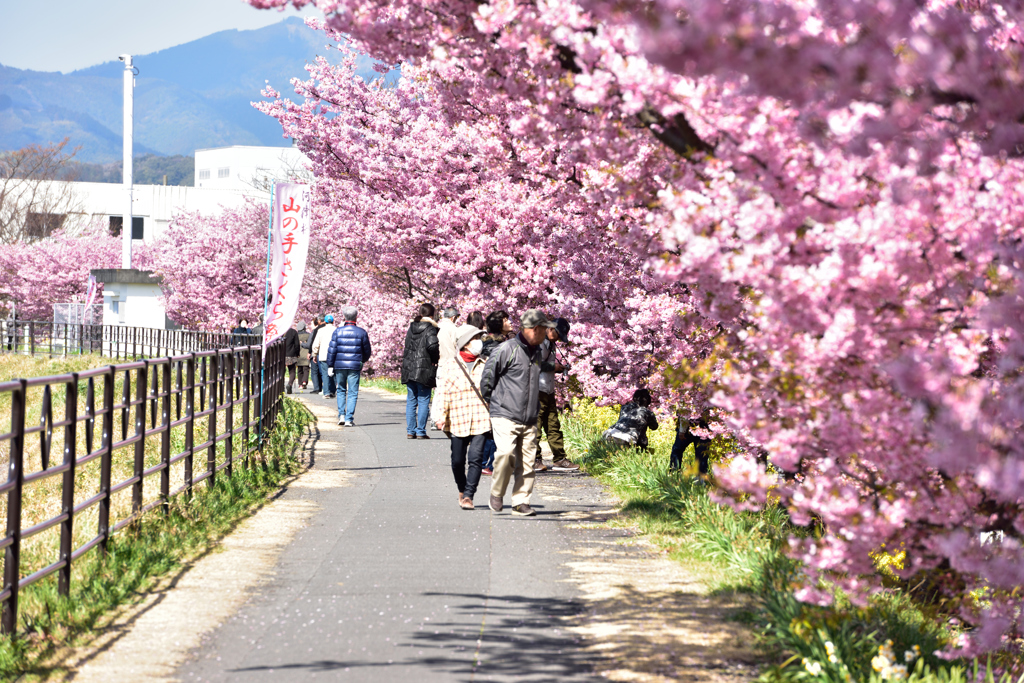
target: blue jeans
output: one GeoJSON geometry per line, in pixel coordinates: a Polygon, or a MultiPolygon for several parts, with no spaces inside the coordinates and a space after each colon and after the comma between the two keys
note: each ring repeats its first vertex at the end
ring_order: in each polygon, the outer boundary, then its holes
{"type": "Polygon", "coordinates": [[[326,361],[318,361],[320,372],[322,391],[323,395],[336,394],[336,385],[334,377],[327,374],[328,366],[326,361]]]}
{"type": "Polygon", "coordinates": [[[429,405],[432,388],[411,380],[407,384],[407,400],[406,413],[408,434],[426,435],[426,427],[429,415],[429,405]]]}
{"type": "Polygon", "coordinates": [[[492,434],[489,431],[486,436],[486,440],[483,449],[483,469],[493,469],[496,450],[496,443],[493,438],[492,434]]]}
{"type": "Polygon", "coordinates": [[[336,394],[339,419],[344,415],[346,423],[352,423],[358,397],[361,367],[357,369],[345,369],[335,370],[333,378],[337,388],[336,394]]]}
{"type": "Polygon", "coordinates": [[[310,373],[314,392],[321,392],[320,371],[319,362],[315,359],[311,359],[310,366],[310,373]]]}

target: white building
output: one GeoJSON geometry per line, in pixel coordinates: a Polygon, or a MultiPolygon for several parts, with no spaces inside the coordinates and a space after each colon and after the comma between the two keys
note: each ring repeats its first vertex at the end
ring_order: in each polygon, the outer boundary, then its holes
{"type": "MultiPolygon", "coordinates": [[[[269,199],[270,185],[275,180],[309,179],[308,160],[296,147],[272,147],[233,146],[195,151],[195,186],[133,185],[133,237],[144,242],[151,242],[160,238],[176,214],[183,211],[216,214],[226,208],[237,208],[249,197],[269,199]]],[[[45,214],[42,218],[28,210],[27,218],[34,218],[33,225],[47,228],[45,233],[33,235],[40,238],[56,227],[62,226],[73,231],[76,227],[98,219],[109,225],[112,232],[119,234],[123,216],[124,191],[123,184],[52,181],[37,182],[30,187],[26,183],[25,194],[40,192],[35,197],[50,197],[42,211],[59,211],[62,215],[45,214]]]]}
{"type": "Polygon", "coordinates": [[[197,188],[232,190],[244,192],[269,192],[271,181],[308,177],[309,160],[297,147],[230,146],[219,148],[195,150],[195,184],[197,188]]]}
{"type": "MultiPolygon", "coordinates": [[[[137,244],[158,241],[178,212],[196,212],[211,215],[242,205],[249,197],[268,200],[273,180],[309,180],[308,159],[296,147],[270,147],[233,146],[195,151],[195,186],[134,185],[133,190],[133,239],[137,244]]],[[[73,231],[97,220],[107,225],[113,234],[120,234],[125,196],[123,184],[53,181],[36,181],[31,187],[26,186],[15,192],[36,198],[38,208],[25,207],[25,231],[30,236],[43,237],[60,227],[73,231]]],[[[104,324],[165,328],[166,317],[159,301],[159,284],[140,271],[112,271],[108,276],[111,280],[104,289],[104,324]]]]}

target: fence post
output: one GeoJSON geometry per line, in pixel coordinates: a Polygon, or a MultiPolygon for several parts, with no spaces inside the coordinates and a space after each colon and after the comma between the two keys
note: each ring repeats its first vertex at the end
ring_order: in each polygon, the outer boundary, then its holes
{"type": "Polygon", "coordinates": [[[187,381],[186,396],[186,409],[187,421],[185,425],[185,443],[184,476],[187,496],[191,498],[192,492],[194,447],[195,391],[195,353],[190,353],[186,363],[186,377],[187,381]]]}
{"type": "Polygon", "coordinates": [[[116,381],[116,366],[111,365],[108,372],[105,376],[103,402],[104,414],[102,438],[102,444],[103,452],[100,458],[100,492],[102,496],[98,504],[98,533],[101,539],[99,546],[102,552],[106,553],[109,538],[111,472],[113,439],[114,399],[114,385],[116,381]]]}
{"type": "Polygon", "coordinates": [[[87,416],[85,426],[86,454],[92,453],[93,448],[95,417],[94,378],[90,377],[87,384],[87,391],[85,411],[87,416]]]}
{"type": "Polygon", "coordinates": [[[34,324],[31,320],[28,324],[29,341],[30,355],[34,357],[35,353],[35,345],[34,324]]]}
{"type": "Polygon", "coordinates": [[[77,437],[79,374],[72,372],[72,380],[67,386],[65,405],[65,419],[66,423],[64,437],[64,462],[68,467],[64,474],[62,489],[62,514],[67,516],[60,529],[60,559],[65,563],[58,574],[58,594],[66,596],[70,593],[73,544],[73,519],[74,513],[77,437]]]}
{"type": "Polygon", "coordinates": [[[10,595],[3,605],[2,616],[0,616],[0,631],[12,635],[17,627],[18,595],[20,576],[21,510],[23,484],[24,482],[23,457],[27,384],[26,380],[20,380],[20,386],[16,393],[12,395],[12,434],[8,473],[8,481],[14,481],[14,487],[8,492],[7,521],[7,536],[12,537],[12,543],[5,549],[4,572],[4,589],[10,591],[10,595]]]}
{"type": "Polygon", "coordinates": [[[217,402],[219,386],[218,363],[217,355],[215,354],[208,358],[211,364],[208,379],[212,384],[208,391],[209,407],[210,412],[208,419],[208,439],[210,443],[207,450],[207,466],[209,487],[214,487],[216,476],[216,445],[215,441],[217,433],[217,402]]]}
{"type": "Polygon", "coordinates": [[[170,455],[171,433],[171,361],[168,357],[162,365],[162,378],[163,394],[161,398],[162,408],[162,423],[163,431],[161,435],[161,459],[162,467],[160,481],[160,495],[163,502],[163,510],[165,515],[169,514],[170,482],[170,455]]]}
{"type": "Polygon", "coordinates": [[[232,350],[226,355],[227,366],[224,373],[226,380],[225,420],[228,437],[225,441],[225,456],[227,465],[226,469],[229,479],[233,474],[233,439],[234,435],[233,422],[234,378],[234,354],[232,350]]]}
{"type": "Polygon", "coordinates": [[[145,467],[145,444],[148,367],[148,361],[143,359],[143,367],[136,372],[136,405],[134,426],[136,441],[134,445],[134,470],[133,475],[137,480],[132,487],[132,515],[136,514],[142,509],[143,495],[143,474],[145,467]]]}
{"type": "Polygon", "coordinates": [[[125,369],[122,391],[121,426],[122,440],[127,439],[128,431],[128,424],[130,413],[130,398],[131,372],[125,369]]]}
{"type": "Polygon", "coordinates": [[[247,348],[242,355],[241,388],[240,391],[244,399],[242,406],[243,434],[244,453],[243,458],[244,465],[248,468],[250,462],[249,453],[250,425],[251,381],[251,365],[250,352],[247,348]]]}

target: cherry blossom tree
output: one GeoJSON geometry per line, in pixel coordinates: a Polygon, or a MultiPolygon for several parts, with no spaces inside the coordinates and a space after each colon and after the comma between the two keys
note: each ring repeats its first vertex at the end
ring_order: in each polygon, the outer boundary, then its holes
{"type": "MultiPolygon", "coordinates": [[[[1020,634],[1024,477],[1024,445],[1020,444],[1024,309],[1021,244],[1024,140],[1021,3],[739,1],[671,0],[613,3],[590,1],[322,0],[328,32],[389,65],[402,63],[403,78],[392,91],[352,80],[350,66],[310,65],[311,80],[295,84],[302,101],[262,104],[313,159],[324,241],[366,263],[373,277],[405,277],[409,295],[546,307],[582,320],[579,376],[587,391],[614,398],[644,373],[706,359],[716,369],[706,389],[749,454],[740,454],[719,475],[727,489],[763,503],[769,486],[797,523],[819,523],[826,533],[792,543],[809,572],[804,598],[826,601],[820,577],[862,596],[878,586],[871,556],[883,547],[906,550],[905,577],[949,574],[970,629],[956,653],[996,650],[1020,634]],[[769,454],[770,474],[753,455],[769,454]],[[970,597],[973,589],[985,589],[985,603],[970,597]]],[[[260,8],[285,6],[288,0],[249,0],[260,8]]]]}
{"type": "Polygon", "coordinates": [[[14,306],[19,318],[25,320],[51,320],[53,315],[53,303],[84,302],[91,268],[116,268],[120,261],[120,239],[109,235],[101,222],[93,222],[75,234],[59,231],[48,237],[31,242],[18,242],[0,245],[0,299],[7,305],[14,306]]]}

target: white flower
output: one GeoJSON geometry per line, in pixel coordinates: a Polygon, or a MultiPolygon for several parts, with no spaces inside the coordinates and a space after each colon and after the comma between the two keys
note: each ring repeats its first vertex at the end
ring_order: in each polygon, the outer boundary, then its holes
{"type": "Polygon", "coordinates": [[[821,664],[813,660],[809,660],[805,658],[802,660],[805,670],[813,676],[817,676],[822,670],[821,664]]]}

